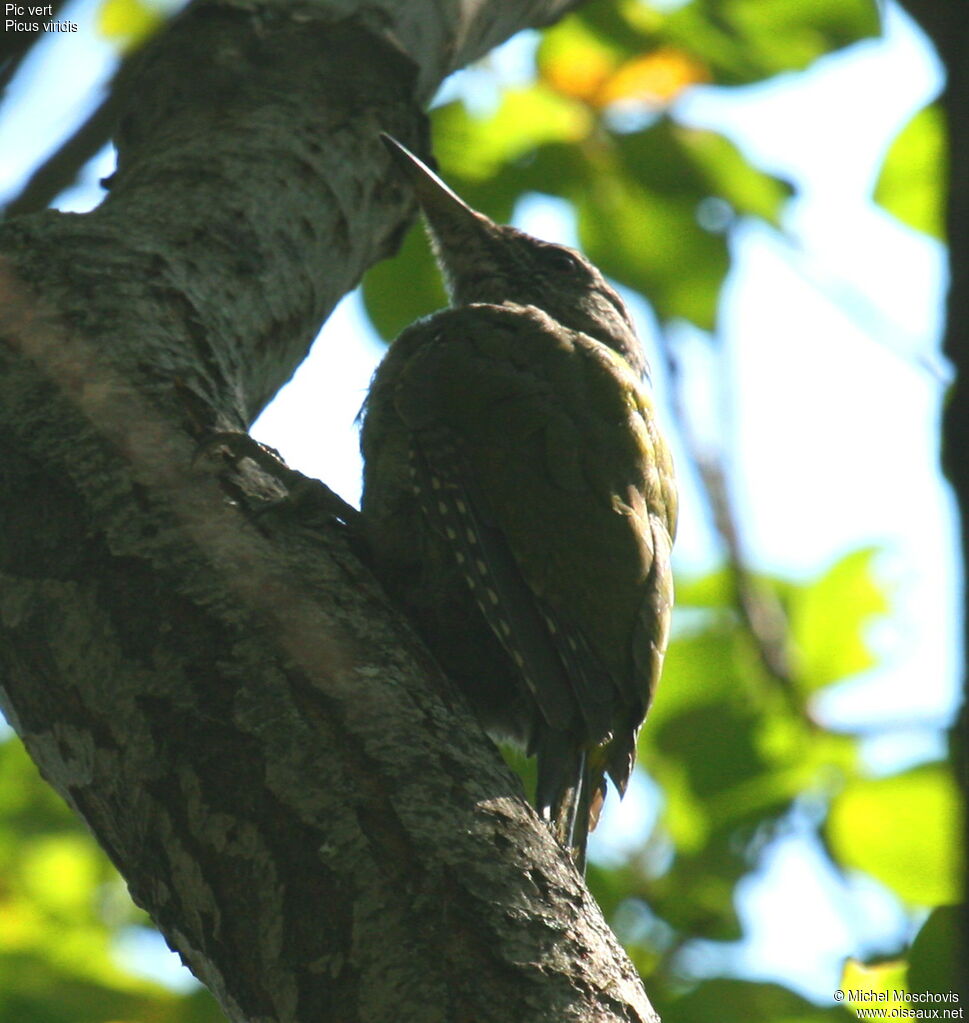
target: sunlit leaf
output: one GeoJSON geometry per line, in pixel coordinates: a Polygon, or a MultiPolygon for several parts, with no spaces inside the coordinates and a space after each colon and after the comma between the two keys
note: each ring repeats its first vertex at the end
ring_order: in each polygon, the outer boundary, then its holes
{"type": "MultiPolygon", "coordinates": [[[[853,958],[846,960],[840,983],[840,988],[846,992],[861,991],[887,995],[887,1000],[891,1000],[893,991],[905,989],[907,963],[903,960],[891,960],[870,965],[853,958]]],[[[866,1005],[867,1002],[856,1001],[848,997],[848,1005],[866,1005]]]]}
{"type": "Polygon", "coordinates": [[[682,49],[666,46],[627,61],[621,65],[603,81],[593,100],[595,106],[604,107],[622,101],[643,103],[655,107],[668,105],[689,87],[710,81],[710,75],[706,66],[682,49]]]}
{"type": "Polygon", "coordinates": [[[473,117],[461,103],[451,103],[434,111],[434,126],[438,158],[446,172],[466,182],[477,182],[494,177],[502,167],[530,153],[540,146],[551,142],[574,143],[586,137],[592,129],[592,119],[586,107],[538,83],[528,88],[506,91],[497,110],[485,118],[473,117]]]}
{"type": "Polygon", "coordinates": [[[786,793],[793,798],[798,794],[815,792],[825,797],[837,781],[855,776],[859,768],[859,740],[854,736],[837,734],[813,727],[804,717],[794,714],[789,708],[786,714],[775,707],[759,719],[756,734],[758,748],[771,769],[777,791],[786,793]]]}
{"type": "Polygon", "coordinates": [[[97,19],[98,29],[104,37],[125,49],[131,48],[152,34],[163,21],[161,11],[155,6],[142,0],[102,0],[97,19]]]}
{"type": "Polygon", "coordinates": [[[908,226],[940,239],[945,236],[944,213],[946,202],[946,178],[947,144],[945,117],[939,105],[934,104],[924,108],[915,115],[895,138],[885,158],[874,192],[874,200],[908,226]]]}
{"type": "Polygon", "coordinates": [[[871,668],[878,662],[865,634],[873,619],[886,613],[890,606],[883,587],[874,576],[874,563],[878,551],[872,547],[850,553],[839,561],[821,578],[812,584],[792,590],[788,609],[792,636],[796,647],[799,677],[809,690],[817,689],[871,668]]]}
{"type": "Polygon", "coordinates": [[[660,685],[654,699],[649,718],[650,726],[643,735],[648,739],[666,719],[717,703],[730,696],[736,681],[736,669],[730,658],[734,640],[729,621],[715,620],[706,627],[687,634],[675,636],[668,650],[660,685]]]}
{"type": "Polygon", "coordinates": [[[605,82],[626,57],[622,49],[600,34],[594,31],[579,18],[567,18],[544,34],[537,54],[539,74],[552,90],[593,105],[605,82]]]}
{"type": "Polygon", "coordinates": [[[587,254],[606,274],[646,296],[662,320],[682,318],[709,330],[715,322],[720,289],[730,263],[725,236],[704,231],[697,219],[697,206],[705,193],[698,170],[677,139],[677,129],[663,121],[647,131],[617,138],[615,152],[601,155],[602,166],[590,173],[587,187],[575,198],[580,239],[587,254]]]}
{"type": "Polygon", "coordinates": [[[734,599],[734,588],[729,570],[723,567],[701,576],[678,576],[676,583],[676,609],[683,609],[687,607],[708,608],[725,608],[731,606],[734,599]]]}
{"type": "Polygon", "coordinates": [[[730,264],[726,235],[706,229],[703,212],[705,200],[716,196],[736,211],[761,215],[776,224],[781,203],[789,195],[789,188],[752,167],[731,143],[714,133],[681,127],[664,118],[645,131],[615,137],[613,150],[592,155],[585,187],[575,196],[581,241],[588,254],[608,275],[647,296],[661,320],[683,318],[706,330],[714,327],[721,288],[730,264]]]}
{"type": "Polygon", "coordinates": [[[811,4],[798,0],[729,0],[695,0],[670,14],[658,34],[691,50],[712,69],[715,81],[721,84],[739,84],[757,81],[784,72],[805,69],[819,57],[881,31],[875,0],[815,0],[811,4]]]}
{"type": "MultiPolygon", "coordinates": [[[[703,203],[716,198],[726,208],[726,222],[737,213],[752,213],[778,225],[780,208],[792,191],[788,185],[753,167],[730,141],[712,132],[685,128],[664,118],[645,131],[617,136],[609,148],[590,141],[580,148],[572,144],[586,139],[593,126],[587,107],[540,85],[507,93],[495,113],[477,119],[459,102],[435,110],[434,121],[442,172],[467,201],[500,221],[502,205],[509,211],[515,196],[532,188],[571,200],[576,208],[580,241],[590,257],[609,275],[646,295],[662,319],[682,318],[708,329],[714,325],[720,290],[730,264],[726,239],[721,230],[712,230],[703,203]]],[[[420,257],[402,273],[386,268],[370,276],[365,291],[376,324],[385,336],[402,328],[410,314],[429,311],[424,301],[429,289],[419,281],[431,263],[420,257]],[[378,281],[388,294],[377,296],[378,281]]]]}
{"type": "Polygon", "coordinates": [[[739,84],[759,81],[780,73],[803,69],[820,57],[880,32],[879,14],[876,0],[775,0],[695,0],[665,10],[668,5],[654,5],[636,0],[591,0],[551,31],[580,38],[580,31],[571,26],[575,21],[594,42],[609,52],[616,64],[659,47],[672,46],[687,52],[710,73],[717,84],[739,84]]]}
{"type": "Polygon", "coordinates": [[[0,741],[0,1021],[67,1023],[134,1020],[159,1023],[218,1023],[224,1019],[208,991],[184,996],[172,993],[156,983],[128,974],[113,956],[115,930],[143,917],[132,905],[119,877],[89,834],[40,777],[18,739],[0,741]]]}
{"type": "Polygon", "coordinates": [[[740,661],[731,655],[737,636],[715,622],[707,629],[675,639],[670,649],[668,667],[644,734],[641,760],[665,792],[661,823],[674,845],[676,856],[667,872],[650,885],[650,902],[671,924],[690,933],[726,941],[740,936],[733,898],[733,889],[738,879],[752,868],[746,850],[762,823],[786,812],[793,790],[787,779],[765,759],[758,743],[757,709],[745,695],[744,681],[739,677],[740,661]]]}
{"type": "Polygon", "coordinates": [[[851,784],[834,800],[825,830],[831,848],[840,865],[870,873],[911,905],[932,906],[957,902],[961,897],[965,867],[961,844],[963,810],[950,768],[939,762],[885,778],[858,780],[851,784]]]}
{"type": "Polygon", "coordinates": [[[78,914],[90,910],[92,889],[104,877],[100,857],[95,857],[96,849],[83,834],[53,836],[34,840],[25,851],[23,878],[25,893],[34,903],[48,912],[59,914],[78,914]]]}
{"type": "Polygon", "coordinates": [[[697,55],[681,47],[665,45],[653,46],[643,41],[642,52],[635,52],[596,32],[580,18],[571,18],[546,33],[538,52],[539,74],[551,89],[565,96],[580,100],[594,108],[603,109],[616,102],[631,101],[656,106],[668,104],[689,86],[710,81],[710,72],[697,55]]]}

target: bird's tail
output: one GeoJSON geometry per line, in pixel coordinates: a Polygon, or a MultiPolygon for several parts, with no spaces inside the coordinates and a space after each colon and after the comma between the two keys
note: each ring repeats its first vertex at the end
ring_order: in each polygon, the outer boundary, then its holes
{"type": "Polygon", "coordinates": [[[536,794],[536,803],[542,817],[550,823],[554,835],[561,845],[568,850],[579,872],[584,873],[588,833],[595,827],[605,794],[604,772],[587,751],[575,748],[575,739],[563,733],[549,730],[540,739],[537,745],[538,776],[536,794]]]}

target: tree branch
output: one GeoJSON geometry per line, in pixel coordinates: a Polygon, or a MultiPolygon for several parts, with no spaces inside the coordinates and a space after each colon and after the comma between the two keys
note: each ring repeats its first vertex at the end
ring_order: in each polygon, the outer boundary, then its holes
{"type": "Polygon", "coordinates": [[[218,479],[194,464],[199,428],[243,428],[291,373],[334,302],[399,238],[408,210],[375,137],[381,127],[413,143],[425,131],[418,103],[442,69],[489,40],[510,6],[463,5],[448,24],[436,3],[406,5],[408,25],[365,17],[328,21],[323,6],[199,2],[145,50],[124,87],[132,102],[120,125],[118,173],[106,203],[85,217],[44,213],[0,227],[0,626],[0,703],[48,780],[87,821],[145,908],[233,1020],[653,1020],[642,986],[566,856],[521,797],[520,786],[351,549],[341,523],[292,511],[258,514],[273,488],[248,460],[218,479]],[[427,38],[441,43],[447,58],[417,45],[427,38]]]}

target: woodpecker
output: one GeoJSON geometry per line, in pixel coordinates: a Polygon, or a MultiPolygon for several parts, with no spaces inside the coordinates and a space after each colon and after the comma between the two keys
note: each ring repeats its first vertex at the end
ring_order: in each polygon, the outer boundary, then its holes
{"type": "Polygon", "coordinates": [[[452,305],[414,323],[395,340],[375,373],[363,410],[361,445],[364,458],[363,525],[375,567],[390,595],[406,610],[443,668],[465,695],[488,734],[537,756],[536,807],[582,871],[588,830],[597,820],[609,776],[622,795],[633,767],[637,734],[649,707],[667,647],[673,599],[670,553],[676,525],[677,500],[671,459],[644,382],[647,364],[625,303],[594,266],[574,249],[542,241],[473,210],[419,159],[389,135],[380,136],[418,200],[452,305]]]}

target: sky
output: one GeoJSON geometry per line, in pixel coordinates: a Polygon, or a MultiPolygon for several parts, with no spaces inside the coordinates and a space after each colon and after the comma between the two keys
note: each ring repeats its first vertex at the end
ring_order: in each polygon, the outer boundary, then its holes
{"type": "MultiPolygon", "coordinates": [[[[753,223],[742,225],[731,240],[734,263],[722,300],[721,356],[712,359],[706,340],[681,327],[677,340],[691,379],[687,394],[700,435],[721,440],[730,452],[731,483],[746,546],[755,567],[797,578],[809,577],[846,552],[871,544],[879,548],[878,572],[892,594],[892,611],[871,633],[884,665],[826,694],[818,712],[832,726],[848,729],[881,720],[886,728],[865,745],[872,769],[887,772],[943,752],[939,732],[956,706],[958,649],[954,507],[938,468],[938,419],[948,369],[938,355],[945,279],[943,247],[899,224],[868,201],[887,145],[910,116],[939,92],[940,64],[912,23],[890,3],[884,36],[819,61],[809,72],[739,89],[696,88],[678,102],[673,114],[684,122],[724,131],[762,168],[797,181],[799,194],[784,214],[788,238],[753,223]],[[711,412],[711,396],[730,395],[725,418],[711,412]]],[[[843,955],[877,948],[910,930],[911,922],[888,894],[868,881],[838,879],[827,868],[806,823],[771,848],[739,896],[749,938],[729,954],[738,973],[782,981],[819,1000],[836,987],[843,955]],[[791,941],[791,920],[800,920],[798,944],[791,941]]],[[[353,503],[359,499],[360,470],[354,421],[383,348],[368,328],[358,295],[350,295],[330,317],[306,362],[255,424],[253,435],[279,449],[291,466],[322,479],[353,503]]],[[[81,24],[79,33],[54,38],[18,77],[11,100],[0,111],[0,197],[15,191],[37,161],[71,130],[104,86],[114,54],[86,22],[93,4],[84,0],[63,13],[81,24]]],[[[688,472],[684,474],[683,519],[676,552],[678,572],[696,574],[715,565],[718,550],[702,500],[688,472]]],[[[609,858],[656,808],[658,795],[641,779],[620,806],[612,807],[594,838],[591,854],[609,858]]],[[[562,204],[531,196],[516,211],[518,226],[551,240],[574,241],[573,226],[562,204]]],[[[97,179],[110,173],[114,157],[106,151],[58,202],[60,209],[87,210],[101,199],[97,179]]],[[[182,984],[158,952],[158,938],[133,932],[124,939],[127,962],[182,984]]],[[[507,46],[490,64],[506,80],[522,73],[534,44],[527,34],[507,46]]],[[[692,953],[697,970],[721,966],[723,951],[697,945],[692,953]]],[[[479,89],[488,77],[472,71],[447,86],[449,96],[479,89]]],[[[649,309],[631,299],[647,345],[653,332],[649,309]]]]}

